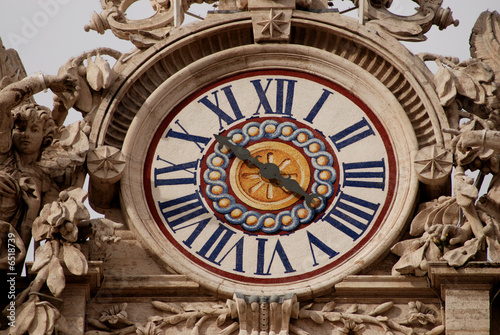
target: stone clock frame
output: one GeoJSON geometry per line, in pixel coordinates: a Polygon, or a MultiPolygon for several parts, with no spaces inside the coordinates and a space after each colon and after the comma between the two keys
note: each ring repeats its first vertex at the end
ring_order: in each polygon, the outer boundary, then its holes
{"type": "Polygon", "coordinates": [[[106,106],[106,98],[97,113],[93,123],[102,124],[100,128],[94,127],[91,135],[98,144],[120,147],[128,163],[121,181],[121,209],[126,222],[137,233],[146,248],[166,266],[182,273],[220,296],[232,296],[234,292],[261,295],[292,292],[303,298],[318,296],[327,292],[346,276],[360,272],[385,254],[401,234],[414,208],[419,188],[418,176],[413,169],[412,160],[418,150],[431,145],[443,145],[444,139],[440,129],[446,126],[446,120],[438,118],[443,114],[434,92],[426,84],[428,76],[426,67],[405,66],[414,63],[416,58],[390,37],[379,36],[335,13],[323,14],[322,19],[305,12],[295,11],[291,19],[291,36],[288,44],[253,44],[251,14],[247,12],[235,14],[214,14],[220,21],[209,20],[198,25],[196,31],[179,29],[169,38],[123,64],[127,80],[116,83],[109,96],[112,104],[106,106]],[[251,70],[280,69],[300,71],[320,76],[350,90],[374,111],[388,111],[378,116],[385,127],[391,127],[391,136],[398,159],[398,168],[400,175],[396,189],[397,196],[383,225],[368,244],[350,258],[325,275],[285,285],[243,285],[200,270],[168,243],[153,220],[146,204],[141,184],[143,164],[150,138],[147,134],[153,134],[165,113],[198,89],[225,77],[251,70]],[[405,62],[405,56],[412,61],[405,62]]]}

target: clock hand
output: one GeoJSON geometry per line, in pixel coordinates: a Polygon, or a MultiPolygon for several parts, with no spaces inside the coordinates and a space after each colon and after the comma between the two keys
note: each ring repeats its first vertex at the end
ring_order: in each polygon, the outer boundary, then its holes
{"type": "Polygon", "coordinates": [[[249,166],[253,165],[257,167],[262,177],[271,180],[277,180],[280,187],[284,187],[291,192],[304,196],[307,205],[312,208],[314,200],[322,196],[316,193],[310,195],[301,187],[297,181],[290,178],[282,176],[280,172],[279,166],[273,163],[261,163],[257,158],[261,156],[252,157],[250,151],[243,147],[231,143],[229,137],[222,136],[213,134],[219,144],[225,145],[227,147],[235,154],[237,158],[249,161],[249,166]]]}
{"type": "Polygon", "coordinates": [[[247,160],[252,164],[256,165],[259,164],[263,164],[258,161],[257,156],[256,158],[252,157],[250,151],[244,147],[239,146],[234,144],[230,142],[230,138],[228,137],[213,134],[219,144],[225,145],[227,147],[236,155],[236,157],[242,160],[247,160]]]}

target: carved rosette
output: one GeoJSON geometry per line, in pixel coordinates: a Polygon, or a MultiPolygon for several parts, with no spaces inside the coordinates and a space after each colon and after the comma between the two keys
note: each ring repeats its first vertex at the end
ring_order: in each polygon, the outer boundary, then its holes
{"type": "Polygon", "coordinates": [[[103,209],[110,208],[114,198],[115,198],[115,186],[122,176],[125,166],[125,160],[124,156],[119,149],[109,146],[101,146],[88,153],[87,162],[87,166],[90,177],[89,202],[97,209],[103,209]]]}

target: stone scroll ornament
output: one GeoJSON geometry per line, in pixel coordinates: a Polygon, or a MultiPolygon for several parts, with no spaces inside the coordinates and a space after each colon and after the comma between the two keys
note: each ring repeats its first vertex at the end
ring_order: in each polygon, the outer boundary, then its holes
{"type": "Polygon", "coordinates": [[[128,303],[112,305],[102,310],[99,318],[88,318],[88,324],[94,329],[86,331],[86,335],[122,334],[157,335],[167,332],[171,328],[182,329],[183,334],[197,335],[212,334],[229,335],[233,334],[246,335],[313,335],[316,325],[324,325],[326,329],[331,329],[331,334],[361,334],[367,329],[382,331],[386,334],[417,334],[436,335],[444,332],[444,326],[439,324],[438,313],[432,308],[418,301],[409,302],[406,315],[396,318],[387,316],[396,306],[390,301],[371,307],[367,307],[356,304],[338,305],[333,301],[321,304],[313,303],[301,305],[294,294],[268,296],[251,296],[237,293],[225,303],[168,303],[160,301],[151,301],[152,307],[162,315],[151,315],[147,321],[133,321],[135,317],[127,312],[128,303]]]}
{"type": "Polygon", "coordinates": [[[471,46],[471,59],[461,62],[456,59],[427,54],[420,55],[424,61],[435,61],[438,67],[434,80],[439,98],[446,112],[452,129],[442,129],[453,136],[446,149],[454,155],[455,169],[452,177],[454,196],[442,196],[431,201],[421,204],[416,215],[411,223],[410,234],[416,238],[399,242],[392,248],[393,252],[401,257],[393,268],[393,273],[423,275],[427,273],[429,262],[435,260],[446,260],[450,266],[459,267],[473,259],[486,261],[486,250],[490,261],[500,262],[500,168],[499,164],[500,142],[500,94],[497,88],[500,83],[500,59],[498,55],[500,48],[499,34],[500,28],[500,15],[496,12],[484,12],[479,17],[473,29],[470,40],[471,46]],[[487,174],[492,176],[487,193],[479,198],[479,191],[487,174]],[[468,175],[468,171],[478,172],[475,179],[468,175]]]}
{"type": "Polygon", "coordinates": [[[458,26],[459,20],[453,20],[451,8],[441,8],[442,0],[412,0],[418,4],[415,14],[408,16],[404,16],[393,14],[390,10],[393,0],[352,0],[355,6],[359,8],[363,8],[363,17],[367,22],[367,26],[386,32],[399,40],[417,42],[426,40],[425,35],[434,24],[442,30],[451,25],[458,26]]]}
{"type": "Polygon", "coordinates": [[[126,17],[126,10],[138,0],[101,0],[103,11],[99,14],[94,12],[90,23],[84,27],[85,31],[94,30],[103,35],[106,30],[110,29],[117,38],[129,40],[139,49],[147,48],[166,37],[173,28],[180,26],[189,7],[193,3],[200,3],[204,2],[211,3],[215,1],[191,0],[185,0],[179,1],[179,9],[174,5],[174,1],[166,0],[150,0],[151,5],[155,13],[153,16],[140,20],[131,20],[126,17]]]}

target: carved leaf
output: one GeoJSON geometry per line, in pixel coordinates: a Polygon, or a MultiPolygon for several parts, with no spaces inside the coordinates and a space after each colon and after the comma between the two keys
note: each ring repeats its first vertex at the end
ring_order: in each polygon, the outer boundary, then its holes
{"type": "Polygon", "coordinates": [[[347,310],[344,312],[347,314],[352,314],[357,313],[358,309],[358,305],[356,304],[352,304],[354,305],[349,306],[347,310]]]}
{"type": "Polygon", "coordinates": [[[336,304],[334,301],[332,301],[328,303],[323,306],[322,311],[323,312],[330,312],[334,311],[336,304]]]}
{"type": "Polygon", "coordinates": [[[220,327],[225,323],[227,316],[227,314],[221,314],[217,319],[217,326],[220,327]]]}
{"type": "Polygon", "coordinates": [[[438,69],[434,77],[434,81],[436,86],[436,91],[440,100],[441,105],[446,106],[450,105],[455,98],[457,94],[457,90],[455,82],[455,78],[453,74],[447,69],[438,62],[438,69]]]}
{"type": "Polygon", "coordinates": [[[466,207],[470,205],[475,204],[474,203],[478,196],[478,190],[473,184],[473,180],[466,176],[459,176],[454,178],[455,183],[454,184],[454,190],[457,204],[463,207],[466,207]]]}
{"type": "Polygon", "coordinates": [[[445,330],[445,326],[444,325],[440,325],[425,333],[424,335],[438,335],[443,334],[445,330]]]}
{"type": "Polygon", "coordinates": [[[48,334],[52,334],[54,330],[55,326],[57,320],[60,316],[59,312],[49,304],[44,304],[44,306],[47,316],[47,326],[46,333],[48,334]]]}
{"type": "Polygon", "coordinates": [[[479,59],[489,65],[493,70],[495,72],[496,82],[500,82],[500,15],[495,10],[494,12],[484,11],[478,18],[472,30],[470,41],[471,49],[470,47],[471,57],[479,59]]]}
{"type": "Polygon", "coordinates": [[[447,252],[443,255],[443,259],[447,261],[450,266],[457,267],[463,266],[468,260],[475,256],[479,249],[482,239],[474,238],[465,242],[464,246],[458,248],[447,252]]]}
{"type": "Polygon", "coordinates": [[[85,274],[87,274],[88,270],[88,264],[86,259],[82,252],[72,245],[64,243],[63,248],[64,261],[69,271],[75,275],[79,276],[85,274]]]}
{"type": "Polygon", "coordinates": [[[325,317],[326,319],[332,322],[340,321],[341,320],[341,316],[340,313],[329,313],[325,315],[325,317]]]}
{"type": "Polygon", "coordinates": [[[457,91],[460,95],[465,96],[473,100],[480,99],[479,96],[480,92],[478,92],[479,87],[476,84],[472,77],[466,73],[465,74],[465,69],[461,70],[455,70],[451,69],[451,70],[455,77],[455,82],[457,89],[457,91]]]}
{"type": "Polygon", "coordinates": [[[391,309],[394,305],[394,303],[392,302],[387,302],[380,305],[371,312],[368,314],[371,316],[376,316],[382,314],[387,311],[391,309]]]}
{"type": "Polygon", "coordinates": [[[305,310],[309,309],[314,305],[312,303],[305,305],[300,309],[305,310]]]}
{"type": "Polygon", "coordinates": [[[88,55],[87,60],[87,71],[86,75],[87,81],[92,89],[96,91],[98,91],[102,89],[103,83],[103,78],[102,73],[100,69],[95,63],[92,59],[90,55],[88,55]]]}
{"type": "Polygon", "coordinates": [[[166,318],[165,317],[165,321],[173,325],[178,323],[182,321],[184,321],[184,317],[181,315],[173,315],[175,316],[170,316],[166,318]]]}
{"type": "Polygon", "coordinates": [[[188,328],[192,328],[195,324],[197,319],[196,316],[192,316],[188,318],[186,322],[186,327],[188,328]]]}
{"type": "Polygon", "coordinates": [[[397,243],[391,250],[403,251],[401,257],[397,263],[393,267],[393,274],[395,270],[396,273],[405,274],[409,274],[414,273],[416,269],[419,269],[421,263],[424,257],[424,254],[429,242],[423,242],[418,239],[413,240],[408,240],[397,243]],[[404,245],[409,248],[406,250],[397,250],[400,249],[405,249],[404,245]]]}
{"type": "Polygon", "coordinates": [[[486,235],[486,239],[488,244],[488,255],[490,259],[494,262],[496,262],[500,261],[500,244],[498,241],[498,235],[494,235],[493,237],[487,236],[486,235]]]}
{"type": "Polygon", "coordinates": [[[47,238],[49,236],[47,236],[50,230],[50,226],[49,226],[41,215],[35,219],[33,223],[32,230],[32,234],[35,241],[40,241],[47,238]]]}
{"type": "Polygon", "coordinates": [[[162,311],[167,312],[178,314],[182,313],[182,311],[176,307],[170,304],[158,301],[153,301],[150,303],[154,306],[153,307],[162,311]]]}
{"type": "Polygon", "coordinates": [[[16,323],[15,327],[11,327],[9,334],[16,335],[22,335],[28,331],[35,318],[36,304],[37,299],[33,299],[23,304],[19,309],[16,319],[16,323]]]}
{"type": "Polygon", "coordinates": [[[78,65],[73,64],[71,60],[65,64],[59,69],[58,74],[59,75],[69,74],[75,78],[77,78],[79,90],[77,95],[66,92],[60,93],[60,97],[63,102],[64,106],[68,109],[72,107],[82,112],[87,113],[91,111],[93,100],[89,87],[87,83],[78,73],[78,65]]]}
{"type": "Polygon", "coordinates": [[[113,71],[110,66],[109,63],[98,54],[95,59],[95,64],[99,69],[101,73],[102,77],[102,89],[106,89],[109,88],[114,78],[113,71]]]}
{"type": "Polygon", "coordinates": [[[316,323],[321,324],[324,322],[324,316],[317,312],[311,312],[310,314],[310,318],[316,323]]]}
{"type": "Polygon", "coordinates": [[[65,278],[63,270],[58,258],[54,257],[49,264],[49,272],[47,280],[47,285],[52,294],[57,297],[61,294],[64,289],[65,285],[65,278]]]}
{"type": "Polygon", "coordinates": [[[38,305],[35,309],[35,318],[28,331],[30,335],[44,335],[46,331],[47,327],[47,314],[44,307],[40,305],[38,305]]]}
{"type": "Polygon", "coordinates": [[[35,257],[33,265],[31,270],[34,272],[37,272],[51,260],[53,253],[52,247],[50,242],[49,242],[42,245],[35,251],[35,257]]]}

